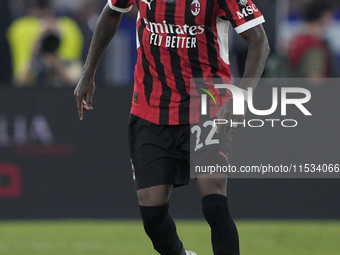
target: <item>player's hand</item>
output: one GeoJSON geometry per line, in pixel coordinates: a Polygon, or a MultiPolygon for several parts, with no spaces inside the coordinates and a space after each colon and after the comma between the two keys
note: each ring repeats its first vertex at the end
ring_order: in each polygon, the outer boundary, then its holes
{"type": "MultiPolygon", "coordinates": [[[[229,130],[231,135],[234,135],[236,131],[239,127],[243,127],[240,124],[231,126],[231,121],[234,123],[239,123],[244,121],[245,117],[245,115],[234,115],[233,112],[233,99],[230,99],[229,101],[222,106],[221,107],[215,116],[219,119],[227,120],[227,124],[219,124],[217,127],[217,133],[218,133],[222,132],[224,127],[224,131],[226,134],[229,130]]],[[[245,111],[246,113],[247,106],[245,103],[245,111]]]]}
{"type": "Polygon", "coordinates": [[[89,111],[93,110],[92,103],[93,96],[95,91],[95,83],[93,79],[94,78],[87,78],[83,75],[82,75],[75,89],[74,94],[76,100],[79,118],[81,120],[83,120],[83,111],[89,111]]]}

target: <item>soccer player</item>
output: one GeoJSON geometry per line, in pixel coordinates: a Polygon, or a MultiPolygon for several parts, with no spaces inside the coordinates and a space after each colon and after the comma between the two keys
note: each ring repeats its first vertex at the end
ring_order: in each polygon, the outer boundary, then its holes
{"type": "MultiPolygon", "coordinates": [[[[239,87],[245,90],[249,87],[255,88],[262,74],[269,51],[268,40],[262,25],[264,18],[254,3],[249,0],[109,0],[98,21],[82,76],[75,91],[79,117],[83,120],[83,111],[93,110],[92,101],[95,88],[94,78],[97,68],[104,51],[117,30],[123,13],[128,12],[134,4],[138,8],[137,27],[137,38],[138,58],[135,70],[135,81],[129,127],[129,140],[130,152],[141,215],[145,230],[157,252],[164,255],[175,255],[196,254],[185,250],[176,232],[175,223],[168,213],[168,204],[173,187],[187,184],[189,179],[190,132],[191,132],[189,120],[190,78],[207,78],[230,79],[230,72],[227,47],[229,23],[245,39],[249,46],[245,72],[239,87]]],[[[213,250],[215,255],[239,255],[239,243],[237,230],[229,212],[226,193],[226,176],[218,178],[197,178],[198,189],[202,200],[203,214],[210,226],[213,250]]],[[[232,114],[232,100],[229,92],[223,96],[230,100],[217,111],[209,113],[212,115],[216,114],[221,118],[240,122],[244,117],[232,114]]],[[[229,138],[225,140],[221,139],[219,152],[226,160],[230,151],[226,144],[230,145],[230,137],[236,128],[227,126],[225,131],[229,138]]],[[[219,129],[217,133],[226,134],[219,129]]]]}

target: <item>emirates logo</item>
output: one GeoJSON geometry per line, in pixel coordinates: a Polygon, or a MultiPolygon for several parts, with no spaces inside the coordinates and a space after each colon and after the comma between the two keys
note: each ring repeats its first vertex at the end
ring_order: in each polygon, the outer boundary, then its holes
{"type": "Polygon", "coordinates": [[[239,3],[239,4],[243,6],[247,6],[248,2],[248,0],[240,0],[239,3]]]}
{"type": "Polygon", "coordinates": [[[199,1],[197,0],[193,0],[191,4],[191,13],[195,16],[196,16],[200,13],[201,7],[201,5],[199,1]]]}

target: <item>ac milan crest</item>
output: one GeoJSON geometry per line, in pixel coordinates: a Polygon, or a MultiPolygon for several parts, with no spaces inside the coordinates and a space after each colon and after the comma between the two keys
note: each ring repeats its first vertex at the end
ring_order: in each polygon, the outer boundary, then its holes
{"type": "Polygon", "coordinates": [[[197,0],[193,0],[191,4],[191,13],[195,16],[196,16],[200,13],[201,7],[201,5],[199,1],[197,0]]]}

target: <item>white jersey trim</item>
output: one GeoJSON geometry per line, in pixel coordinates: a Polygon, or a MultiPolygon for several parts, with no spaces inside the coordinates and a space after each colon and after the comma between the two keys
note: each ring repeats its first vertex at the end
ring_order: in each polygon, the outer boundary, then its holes
{"type": "Polygon", "coordinates": [[[130,7],[126,8],[121,8],[117,7],[112,4],[111,0],[108,0],[108,4],[111,9],[118,12],[125,13],[129,12],[132,8],[132,4],[130,7]]]}
{"type": "Polygon", "coordinates": [[[229,56],[229,44],[228,40],[229,28],[229,21],[225,20],[221,20],[223,19],[217,17],[216,23],[217,35],[218,36],[217,39],[219,46],[220,56],[225,63],[229,65],[230,65],[229,56]]]}
{"type": "MultiPolygon", "coordinates": [[[[138,29],[136,29],[136,44],[137,50],[140,46],[140,44],[138,34],[138,29]]],[[[140,11],[138,11],[136,23],[136,28],[137,26],[137,24],[140,18],[140,11]]]]}
{"type": "Polygon", "coordinates": [[[235,31],[239,34],[244,32],[252,28],[265,22],[265,20],[263,16],[261,16],[257,18],[247,22],[235,28],[235,31]]]}

